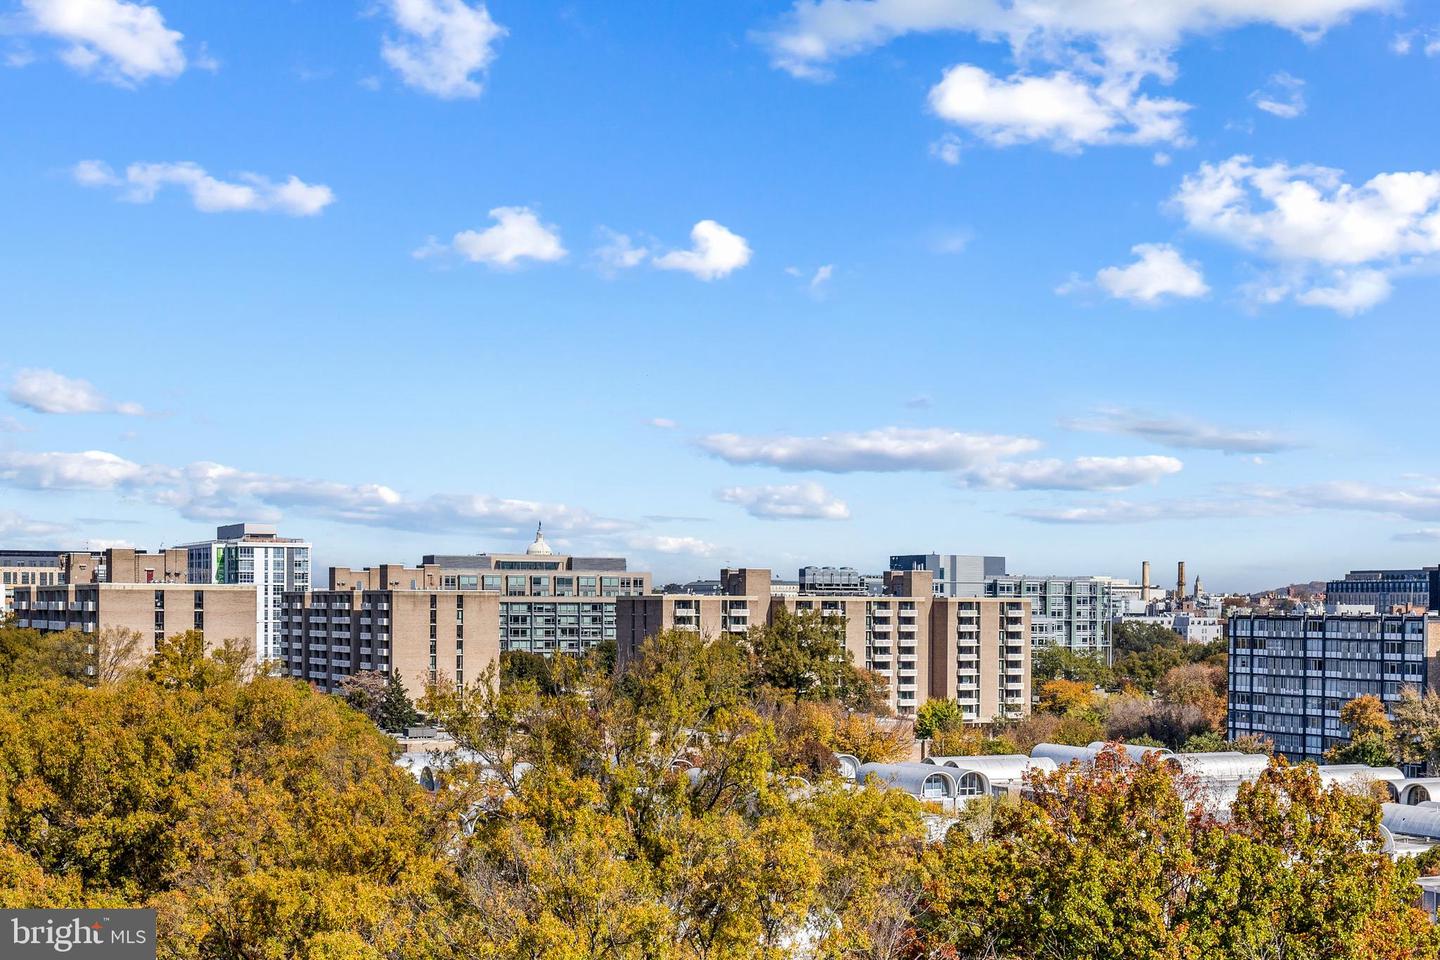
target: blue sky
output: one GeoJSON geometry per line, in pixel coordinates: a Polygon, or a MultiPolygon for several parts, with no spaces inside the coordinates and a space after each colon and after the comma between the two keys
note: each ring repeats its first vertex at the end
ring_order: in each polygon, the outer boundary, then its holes
{"type": "Polygon", "coordinates": [[[569,4],[427,0],[249,5],[156,0],[7,0],[0,13],[0,323],[0,541],[12,546],[181,543],[231,519],[266,519],[315,542],[318,563],[362,564],[524,544],[538,519],[564,549],[625,554],[663,579],[708,575],[724,562],[792,569],[807,561],[880,569],[891,552],[1002,552],[1016,571],[1124,574],[1185,559],[1214,588],[1251,589],[1369,566],[1431,564],[1440,548],[1440,457],[1428,441],[1432,318],[1440,253],[1440,17],[1423,5],[1361,0],[1038,0],[1017,10],[1006,0],[569,4]]]}

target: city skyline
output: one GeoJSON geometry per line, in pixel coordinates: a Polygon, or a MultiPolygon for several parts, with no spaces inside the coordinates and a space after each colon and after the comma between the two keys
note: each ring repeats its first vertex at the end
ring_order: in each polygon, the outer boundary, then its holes
{"type": "Polygon", "coordinates": [[[1003,554],[1014,573],[1137,577],[1145,559],[1164,583],[1179,559],[1216,591],[1254,590],[1374,568],[1427,566],[1440,546],[1440,459],[1402,425],[1424,417],[1426,376],[1408,374],[1440,256],[1440,180],[1431,89],[1440,74],[1440,22],[1377,0],[1172,4],[1146,21],[1114,22],[1101,4],[1033,5],[827,1],[652,10],[438,0],[356,4],[351,18],[286,7],[258,17],[190,2],[97,3],[118,15],[77,28],[59,0],[24,0],[0,33],[12,124],[27,133],[1,152],[0,312],[11,335],[0,369],[0,546],[154,548],[207,539],[217,524],[258,520],[314,543],[315,570],[524,548],[540,521],[558,552],[625,556],[660,583],[708,576],[727,563],[790,572],[810,562],[882,571],[891,553],[1003,554]]]}

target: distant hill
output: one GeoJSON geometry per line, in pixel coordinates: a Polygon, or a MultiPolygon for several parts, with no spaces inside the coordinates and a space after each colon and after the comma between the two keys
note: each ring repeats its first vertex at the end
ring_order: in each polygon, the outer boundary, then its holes
{"type": "Polygon", "coordinates": [[[1321,580],[1315,580],[1305,583],[1293,583],[1285,586],[1256,592],[1249,595],[1253,598],[1269,594],[1274,595],[1302,597],[1312,595],[1320,595],[1325,592],[1327,581],[1321,580]]]}

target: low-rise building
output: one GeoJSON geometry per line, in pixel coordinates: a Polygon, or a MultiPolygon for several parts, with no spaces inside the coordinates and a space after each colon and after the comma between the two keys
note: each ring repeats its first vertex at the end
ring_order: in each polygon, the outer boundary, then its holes
{"type": "Polygon", "coordinates": [[[954,598],[936,596],[928,570],[887,573],[883,594],[774,596],[770,591],[770,570],[741,568],[721,571],[719,595],[658,594],[617,600],[618,654],[622,665],[637,656],[645,639],[665,629],[687,629],[708,637],[740,633],[773,622],[777,612],[812,613],[838,624],[853,664],[880,674],[888,684],[891,708],[904,717],[911,715],[928,699],[944,698],[957,700],[967,720],[978,723],[1029,712],[1030,661],[1029,608],[1024,601],[974,597],[954,598]]]}
{"type": "Polygon", "coordinates": [[[863,574],[851,567],[807,566],[800,569],[798,575],[798,593],[804,595],[877,595],[883,591],[883,577],[863,574]]]}
{"type": "Polygon", "coordinates": [[[1232,739],[1253,734],[1271,739],[1277,750],[1294,760],[1322,760],[1326,749],[1349,742],[1349,731],[1340,723],[1339,712],[1346,702],[1367,694],[1379,697],[1389,708],[1398,702],[1402,688],[1435,689],[1440,685],[1440,617],[1422,614],[1295,615],[1251,613],[1233,616],[1228,620],[1229,678],[1228,738],[1232,739]]]}
{"type": "Polygon", "coordinates": [[[1225,638],[1225,620],[1217,616],[1208,616],[1197,613],[1171,613],[1123,615],[1117,618],[1117,622],[1148,624],[1162,626],[1172,630],[1183,638],[1187,643],[1202,644],[1214,643],[1225,638]]]}
{"type": "Polygon", "coordinates": [[[250,587],[164,583],[89,583],[42,587],[17,587],[15,597],[17,625],[47,632],[73,630],[89,635],[115,628],[133,631],[150,640],[137,655],[147,657],[163,639],[194,629],[205,632],[207,644],[214,645],[225,640],[238,640],[253,644],[255,636],[255,591],[250,587]]]}
{"type": "Polygon", "coordinates": [[[16,586],[48,586],[65,583],[60,551],[43,550],[4,549],[0,551],[0,587],[4,588],[0,596],[0,618],[9,614],[13,611],[13,591],[16,586]]]}
{"type": "Polygon", "coordinates": [[[1324,600],[1326,613],[1352,612],[1357,613],[1390,613],[1399,608],[1417,608],[1422,611],[1431,607],[1431,578],[1437,567],[1414,569],[1382,569],[1349,571],[1342,579],[1327,582],[1324,600]]]}

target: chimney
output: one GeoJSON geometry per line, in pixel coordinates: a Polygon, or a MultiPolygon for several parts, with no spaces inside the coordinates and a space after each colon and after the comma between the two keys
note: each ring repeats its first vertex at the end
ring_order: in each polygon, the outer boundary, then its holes
{"type": "Polygon", "coordinates": [[[1177,584],[1175,601],[1179,603],[1184,601],[1186,594],[1186,578],[1185,563],[1182,559],[1178,564],[1177,584]]]}
{"type": "Polygon", "coordinates": [[[1150,599],[1151,576],[1151,565],[1149,560],[1142,561],[1141,581],[1142,591],[1142,600],[1147,601],[1150,599]]]}

